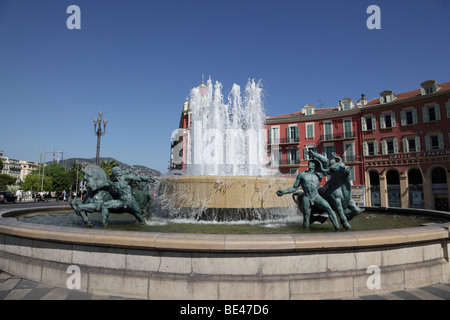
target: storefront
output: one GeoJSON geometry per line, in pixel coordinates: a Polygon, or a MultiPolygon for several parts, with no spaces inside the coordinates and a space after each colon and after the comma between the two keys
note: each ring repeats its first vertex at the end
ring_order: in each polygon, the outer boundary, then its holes
{"type": "Polygon", "coordinates": [[[422,152],[394,155],[390,155],[380,156],[375,159],[368,159],[364,161],[365,170],[366,196],[370,206],[414,208],[431,209],[449,211],[450,173],[450,150],[441,150],[432,152],[422,152]]]}

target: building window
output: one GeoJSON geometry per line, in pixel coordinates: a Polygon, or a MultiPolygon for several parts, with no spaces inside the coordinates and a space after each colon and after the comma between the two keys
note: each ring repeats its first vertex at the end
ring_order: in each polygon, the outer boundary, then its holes
{"type": "Polygon", "coordinates": [[[402,126],[413,125],[418,123],[417,118],[417,110],[414,108],[407,110],[402,110],[401,113],[401,124],[402,126]]]}
{"type": "Polygon", "coordinates": [[[280,127],[271,127],[269,130],[269,144],[278,144],[280,143],[279,128],[280,127]]]}
{"type": "Polygon", "coordinates": [[[395,100],[396,98],[396,97],[393,92],[394,91],[390,91],[386,90],[388,91],[382,91],[384,92],[380,93],[380,104],[388,103],[395,100]]]}
{"type": "Polygon", "coordinates": [[[396,126],[395,114],[396,113],[392,112],[387,114],[382,114],[380,117],[380,127],[381,129],[392,128],[396,126]]]}
{"type": "Polygon", "coordinates": [[[334,145],[325,145],[327,146],[323,146],[322,153],[324,155],[329,159],[332,159],[332,153],[335,153],[336,151],[336,149],[334,145]]]}
{"type": "Polygon", "coordinates": [[[450,100],[446,102],[446,110],[447,118],[450,118],[450,100]]]}
{"type": "Polygon", "coordinates": [[[431,94],[437,92],[441,87],[437,85],[436,81],[434,80],[430,80],[423,82],[421,85],[421,94],[424,95],[431,94]]]}
{"type": "Polygon", "coordinates": [[[295,124],[295,126],[291,126],[287,127],[287,142],[290,143],[295,142],[299,142],[299,139],[298,128],[295,124]]]}
{"type": "Polygon", "coordinates": [[[416,152],[421,151],[420,142],[420,137],[418,136],[414,136],[416,137],[407,137],[403,138],[403,153],[414,152],[416,152]]]}
{"type": "Polygon", "coordinates": [[[344,160],[345,162],[349,162],[356,161],[355,151],[354,144],[352,143],[346,143],[348,144],[344,144],[344,160]]]}
{"type": "Polygon", "coordinates": [[[306,123],[305,126],[306,136],[307,140],[309,138],[314,138],[314,123],[306,123]]]}
{"type": "Polygon", "coordinates": [[[435,105],[431,106],[426,106],[422,108],[423,122],[431,122],[441,120],[440,109],[439,103],[435,105]]]}
{"type": "Polygon", "coordinates": [[[349,166],[350,170],[349,171],[349,180],[351,181],[355,181],[355,167],[353,166],[349,166]]]}
{"type": "Polygon", "coordinates": [[[398,141],[397,139],[393,139],[391,140],[384,140],[381,142],[382,148],[382,154],[393,154],[398,153],[398,141]]]}
{"type": "Polygon", "coordinates": [[[270,162],[272,166],[278,166],[282,164],[282,150],[271,150],[270,158],[270,162]]]}
{"type": "Polygon", "coordinates": [[[324,140],[332,140],[333,137],[333,133],[332,122],[324,122],[324,140]]]}
{"type": "Polygon", "coordinates": [[[313,115],[314,113],[314,107],[315,106],[309,104],[305,105],[302,109],[302,114],[305,115],[313,115]]]}
{"type": "Polygon", "coordinates": [[[376,130],[376,117],[374,116],[371,116],[367,117],[362,117],[362,130],[365,131],[369,131],[376,130]]]}
{"type": "Polygon", "coordinates": [[[299,151],[299,149],[288,149],[287,152],[287,158],[288,164],[292,165],[293,164],[300,164],[299,151]]]}
{"type": "Polygon", "coordinates": [[[425,145],[426,151],[444,149],[444,145],[443,134],[439,134],[441,133],[437,134],[430,134],[425,136],[425,145]]]}
{"type": "Polygon", "coordinates": [[[378,143],[375,139],[375,141],[368,141],[363,143],[363,155],[366,156],[377,155],[378,153],[378,143]]]}
{"type": "Polygon", "coordinates": [[[349,138],[353,137],[352,126],[352,120],[350,119],[345,119],[344,121],[343,119],[344,136],[344,138],[349,138]]]}
{"type": "Polygon", "coordinates": [[[317,152],[317,147],[314,145],[306,145],[304,149],[304,160],[310,160],[309,153],[310,150],[314,152],[317,152]]]}

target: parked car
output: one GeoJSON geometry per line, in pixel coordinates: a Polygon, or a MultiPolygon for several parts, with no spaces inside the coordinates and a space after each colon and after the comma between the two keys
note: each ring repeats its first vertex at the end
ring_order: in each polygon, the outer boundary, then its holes
{"type": "Polygon", "coordinates": [[[17,197],[10,192],[8,191],[0,191],[0,203],[12,202],[15,203],[17,197]]]}

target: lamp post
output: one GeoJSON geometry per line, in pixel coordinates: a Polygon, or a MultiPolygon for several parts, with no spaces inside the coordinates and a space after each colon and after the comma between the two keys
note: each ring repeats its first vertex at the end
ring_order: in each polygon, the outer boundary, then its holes
{"type": "Polygon", "coordinates": [[[100,144],[100,143],[101,135],[102,137],[105,133],[105,132],[107,121],[106,119],[103,119],[103,131],[102,128],[102,117],[103,113],[101,112],[99,112],[99,116],[98,118],[93,120],[94,124],[94,134],[97,135],[97,142],[96,161],[96,165],[99,165],[100,144]]]}

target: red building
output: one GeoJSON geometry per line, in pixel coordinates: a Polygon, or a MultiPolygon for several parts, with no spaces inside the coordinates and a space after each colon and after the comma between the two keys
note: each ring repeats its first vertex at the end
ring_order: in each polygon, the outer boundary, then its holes
{"type": "MultiPolygon", "coordinates": [[[[308,150],[311,149],[328,156],[333,152],[342,157],[346,164],[353,168],[350,177],[352,181],[355,201],[369,206],[426,208],[449,211],[450,173],[450,82],[438,84],[432,80],[424,82],[414,90],[400,93],[387,90],[380,93],[380,97],[367,101],[364,95],[355,103],[349,98],[341,99],[337,107],[325,108],[316,108],[311,105],[305,105],[299,112],[266,118],[266,126],[268,133],[268,153],[270,157],[270,166],[278,169],[283,174],[295,174],[306,170],[308,162],[308,150]]],[[[178,128],[172,136],[171,168],[183,169],[185,161],[183,152],[188,144],[191,113],[188,101],[184,104],[178,128]]]]}
{"type": "MultiPolygon", "coordinates": [[[[357,201],[363,204],[363,196],[364,174],[362,162],[362,150],[360,141],[361,131],[361,120],[359,106],[367,102],[364,97],[355,104],[349,97],[340,101],[338,107],[328,108],[316,108],[311,105],[304,106],[301,111],[290,114],[267,118],[266,125],[268,132],[268,151],[270,155],[270,166],[278,169],[283,174],[296,174],[307,169],[309,157],[308,150],[312,150],[327,155],[330,159],[332,152],[336,153],[353,169],[350,174],[354,192],[357,201]]],[[[326,180],[324,178],[321,185],[325,184],[326,180]]]]}
{"type": "Polygon", "coordinates": [[[431,80],[422,83],[418,89],[402,93],[397,93],[387,90],[380,93],[380,97],[369,102],[361,110],[361,121],[364,176],[368,204],[395,207],[413,207],[448,211],[448,198],[450,186],[450,82],[439,84],[431,80]]]}
{"type": "Polygon", "coordinates": [[[450,82],[439,84],[431,80],[422,83],[418,89],[398,94],[388,90],[381,92],[380,97],[367,102],[364,96],[354,105],[352,100],[348,98],[341,100],[338,107],[330,108],[315,108],[311,105],[304,106],[301,111],[290,114],[268,118],[266,124],[269,140],[268,150],[271,160],[270,166],[278,167],[281,173],[295,174],[306,169],[308,161],[307,149],[312,149],[327,155],[335,151],[353,170],[351,177],[355,194],[363,196],[360,202],[370,206],[423,208],[449,211],[450,173],[450,82]]]}

